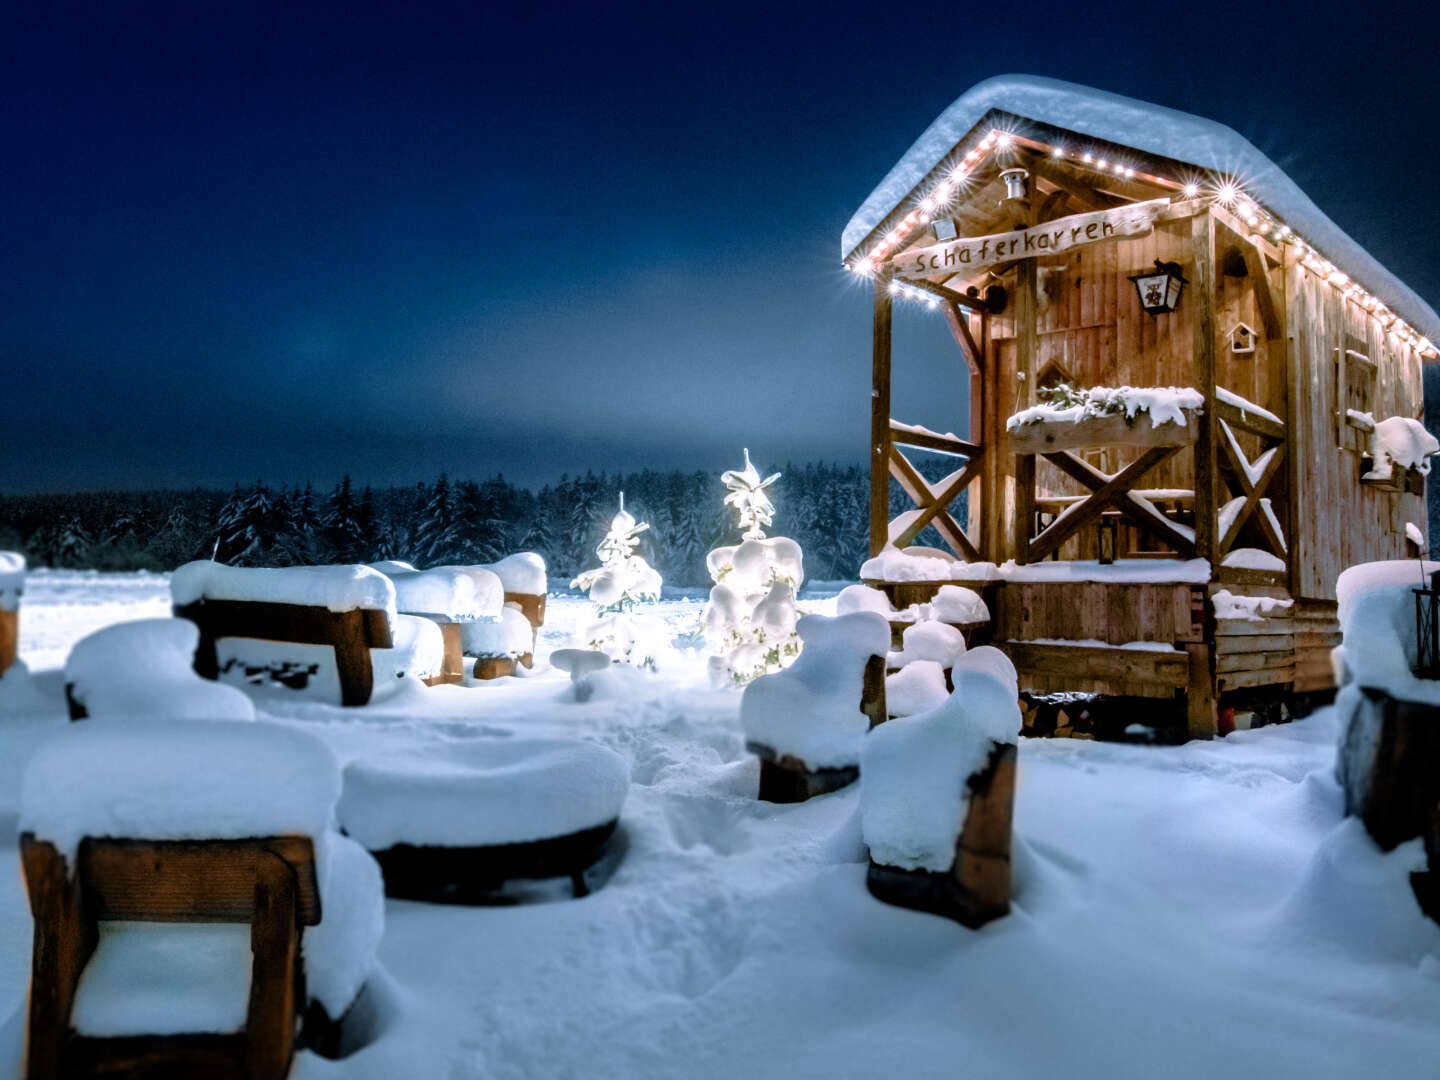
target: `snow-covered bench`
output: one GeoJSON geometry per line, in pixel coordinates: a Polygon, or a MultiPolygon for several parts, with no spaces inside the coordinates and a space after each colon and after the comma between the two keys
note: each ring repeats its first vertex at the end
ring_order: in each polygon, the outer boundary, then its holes
{"type": "Polygon", "coordinates": [[[297,661],[290,646],[327,646],[332,649],[341,705],[360,706],[370,702],[377,676],[370,650],[391,650],[384,674],[428,678],[439,671],[443,663],[442,632],[431,622],[397,613],[395,587],[387,576],[367,566],[237,568],[200,560],[178,568],[171,577],[171,589],[175,615],[195,622],[201,634],[194,667],[201,676],[213,679],[237,665],[280,684],[301,689],[316,672],[316,665],[297,661]],[[222,664],[218,643],[229,638],[226,661],[222,664]],[[242,649],[234,639],[248,639],[242,649]]]}
{"type": "Polygon", "coordinates": [[[193,669],[200,634],[194,622],[174,617],[115,624],[91,633],[74,646],[65,664],[65,692],[71,720],[93,717],[157,719],[164,717],[210,720],[254,720],[254,708],[248,696],[237,688],[202,678],[193,669]]]}
{"type": "Polygon", "coordinates": [[[23,591],[26,573],[26,560],[22,554],[0,550],[0,678],[14,663],[18,653],[18,621],[20,601],[23,591]]]}
{"type": "Polygon", "coordinates": [[[889,622],[875,612],[859,612],[832,618],[816,615],[802,617],[795,626],[804,646],[798,659],[785,670],[758,678],[745,687],[740,712],[747,748],[761,759],[759,799],[779,803],[797,802],[847,786],[859,776],[860,746],[867,730],[885,719],[884,660],[890,641],[889,622]]]}
{"type": "Polygon", "coordinates": [[[1011,831],[1017,738],[1021,722],[1013,667],[1006,671],[997,666],[995,671],[955,668],[953,692],[937,708],[908,717],[889,720],[866,736],[861,759],[861,827],[871,858],[867,881],[871,893],[888,903],[944,915],[973,928],[1009,912],[1011,831]]]}
{"type": "Polygon", "coordinates": [[[448,903],[487,903],[497,899],[508,881],[568,876],[576,898],[591,890],[585,873],[603,857],[628,791],[629,771],[622,757],[607,748],[580,740],[496,739],[355,760],[344,769],[344,791],[336,814],[343,830],[371,851],[383,870],[387,896],[448,903]]]}
{"type": "Polygon", "coordinates": [[[369,565],[387,575],[395,588],[398,614],[428,619],[440,627],[444,648],[441,671],[425,680],[428,685],[464,682],[466,642],[472,629],[499,626],[504,609],[503,586],[497,575],[481,567],[449,566],[420,571],[403,562],[389,561],[369,565]]]}
{"type": "Polygon", "coordinates": [[[323,744],[299,731],[252,723],[71,724],[39,749],[27,769],[21,790],[21,854],[35,923],[27,1045],[29,1078],[126,1074],[281,1078],[288,1072],[307,995],[340,1016],[368,977],[384,924],[378,870],[361,849],[328,830],[339,789],[339,768],[323,744]]]}
{"type": "MultiPolygon", "coordinates": [[[[422,573],[462,573],[474,579],[477,597],[483,601],[484,616],[449,620],[459,625],[446,629],[446,673],[455,665],[453,638],[458,638],[459,655],[474,660],[472,672],[475,679],[488,680],[513,674],[517,665],[532,668],[536,636],[546,614],[547,570],[541,555],[521,551],[490,564],[443,566],[422,573]]],[[[370,564],[395,579],[398,589],[402,575],[416,572],[409,563],[393,561],[370,564]]],[[[399,611],[410,611],[402,594],[399,611]]]]}

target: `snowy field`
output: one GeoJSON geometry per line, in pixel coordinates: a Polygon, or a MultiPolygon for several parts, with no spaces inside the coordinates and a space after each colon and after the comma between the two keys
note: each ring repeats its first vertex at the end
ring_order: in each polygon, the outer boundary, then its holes
{"type": "MultiPolygon", "coordinates": [[[[979,932],[877,902],[867,894],[855,788],[786,808],[755,801],[758,765],[742,748],[736,693],[706,689],[703,657],[678,655],[656,677],[641,676],[612,699],[562,704],[566,676],[550,671],[474,687],[422,688],[352,711],[267,694],[256,699],[265,718],[316,733],[342,758],[418,745],[555,733],[596,740],[627,758],[633,782],[621,821],[626,854],[609,884],[588,898],[489,909],[388,902],[373,1042],[341,1062],[301,1053],[292,1076],[392,1078],[675,1077],[1277,1077],[1436,1076],[1440,1057],[1440,929],[1420,915],[1406,877],[1424,861],[1417,841],[1382,857],[1356,822],[1343,820],[1333,769],[1335,732],[1331,712],[1205,744],[1166,748],[1022,738],[1016,817],[1016,902],[1012,914],[979,932]]],[[[0,1018],[0,1072],[19,1073],[31,927],[13,842],[16,763],[64,715],[59,669],[75,640],[108,623],[169,613],[165,577],[38,572],[31,576],[22,614],[22,656],[35,675],[29,716],[0,715],[0,1018]]],[[[589,608],[580,598],[552,597],[538,656],[560,646],[589,608]]],[[[693,628],[703,603],[699,595],[662,602],[664,617],[677,632],[693,628]]],[[[802,608],[825,611],[834,603],[802,596],[802,608]]]]}

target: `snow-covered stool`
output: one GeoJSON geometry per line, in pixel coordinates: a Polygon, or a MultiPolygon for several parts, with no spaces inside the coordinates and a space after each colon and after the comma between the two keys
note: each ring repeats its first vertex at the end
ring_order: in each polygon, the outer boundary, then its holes
{"type": "Polygon", "coordinates": [[[157,719],[166,717],[207,720],[254,720],[254,708],[248,696],[237,688],[202,678],[193,668],[200,632],[193,622],[176,618],[158,618],[115,624],[88,635],[73,647],[65,665],[65,691],[70,719],[79,720],[91,717],[157,719]]]}
{"type": "Polygon", "coordinates": [[[867,882],[871,894],[888,903],[942,915],[973,928],[1008,913],[1011,884],[1010,860],[1017,735],[1022,720],[1012,682],[986,671],[956,668],[953,692],[937,709],[888,721],[867,735],[861,758],[862,782],[860,798],[862,834],[871,854],[867,882]]]}
{"type": "Polygon", "coordinates": [[[390,897],[433,902],[479,904],[508,901],[504,889],[510,881],[569,877],[574,897],[585,896],[598,882],[588,872],[604,858],[629,787],[628,767],[617,753],[596,744],[578,740],[494,739],[355,760],[346,767],[338,815],[342,829],[370,851],[382,867],[386,892],[390,897]]]}
{"type": "Polygon", "coordinates": [[[489,564],[483,564],[477,568],[493,572],[501,579],[506,606],[518,610],[531,626],[531,647],[520,661],[527,668],[532,666],[535,636],[545,617],[548,581],[546,564],[540,555],[532,552],[519,552],[489,564]]]}
{"type": "Polygon", "coordinates": [[[252,723],[168,724],[73,724],[40,747],[26,771],[21,794],[22,861],[35,925],[27,1039],[28,1077],[124,1075],[283,1077],[289,1069],[306,988],[336,1006],[368,973],[379,938],[384,908],[373,863],[372,897],[358,896],[355,873],[337,873],[327,850],[347,841],[327,832],[339,790],[339,768],[325,746],[299,731],[252,723]],[[339,879],[347,895],[326,892],[326,878],[339,879]]]}
{"type": "Polygon", "coordinates": [[[19,608],[26,575],[26,560],[22,554],[0,550],[0,678],[14,663],[18,653],[19,619],[19,608]]]}
{"type": "Polygon", "coordinates": [[[428,621],[397,615],[395,587],[387,576],[365,565],[241,569],[199,560],[178,568],[171,577],[171,589],[175,615],[193,621],[201,631],[194,669],[205,678],[216,679],[226,672],[302,690],[318,673],[319,665],[298,658],[293,646],[331,647],[340,703],[347,707],[368,704],[376,685],[376,669],[370,650],[390,650],[382,676],[411,675],[422,678],[435,674],[443,662],[442,632],[428,621]]]}
{"type": "Polygon", "coordinates": [[[779,803],[799,802],[852,784],[859,774],[860,748],[867,729],[885,720],[884,664],[890,641],[889,622],[874,612],[859,612],[832,618],[818,615],[804,616],[795,626],[804,646],[799,657],[785,670],[758,678],[745,687],[739,711],[747,748],[761,759],[759,799],[779,803]]]}
{"type": "Polygon", "coordinates": [[[522,610],[507,603],[496,621],[468,623],[462,628],[463,655],[474,659],[473,677],[482,681],[515,674],[517,666],[532,667],[536,630],[522,610]]]}
{"type": "Polygon", "coordinates": [[[499,627],[504,606],[503,591],[500,577],[480,567],[442,567],[420,571],[405,563],[391,562],[369,564],[386,575],[395,587],[397,611],[402,615],[424,618],[436,624],[442,630],[443,658],[440,671],[425,678],[427,685],[462,683],[465,677],[466,637],[473,627],[499,627]]]}

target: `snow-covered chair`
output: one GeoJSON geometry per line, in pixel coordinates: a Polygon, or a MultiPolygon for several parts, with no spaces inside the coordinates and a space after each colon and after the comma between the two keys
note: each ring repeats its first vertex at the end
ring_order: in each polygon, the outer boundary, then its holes
{"type": "Polygon", "coordinates": [[[195,624],[182,618],[158,618],[115,624],[98,630],[79,641],[72,649],[65,666],[65,692],[71,720],[89,717],[155,719],[166,717],[207,720],[254,720],[254,708],[248,696],[237,688],[199,677],[193,667],[200,634],[195,624]]]}
{"type": "Polygon", "coordinates": [[[868,729],[885,719],[884,660],[890,641],[889,623],[875,612],[858,612],[833,618],[817,615],[803,616],[795,626],[804,646],[800,655],[788,668],[748,683],[742,696],[740,714],[747,748],[761,759],[759,799],[772,802],[796,802],[846,786],[859,776],[860,746],[868,729]]]}
{"type": "Polygon", "coordinates": [[[390,897],[449,903],[488,903],[504,898],[507,882],[568,876],[574,897],[586,895],[597,882],[587,874],[604,857],[628,790],[630,773],[622,757],[607,748],[581,740],[496,739],[360,759],[346,766],[338,816],[341,827],[373,854],[383,870],[386,892],[390,897]]]}
{"type": "Polygon", "coordinates": [[[426,618],[441,629],[444,650],[441,671],[425,679],[428,685],[463,682],[465,677],[464,657],[469,653],[466,644],[472,629],[499,627],[504,610],[504,591],[500,577],[484,568],[451,566],[419,571],[406,563],[390,561],[369,565],[388,576],[395,587],[397,612],[402,615],[426,618]]]}
{"type": "Polygon", "coordinates": [[[360,706],[369,702],[378,680],[391,681],[397,677],[430,678],[443,667],[443,634],[432,621],[397,614],[395,586],[385,574],[362,565],[272,568],[237,568],[200,560],[176,569],[170,582],[175,615],[193,621],[201,631],[194,669],[205,678],[237,677],[302,689],[318,676],[320,667],[293,646],[326,646],[333,650],[333,672],[341,705],[360,706]]]}
{"type": "Polygon", "coordinates": [[[546,564],[541,556],[532,552],[520,552],[472,569],[495,574],[502,582],[504,607],[499,624],[477,624],[467,628],[465,635],[465,656],[475,658],[473,673],[476,679],[490,679],[512,674],[517,666],[533,667],[534,651],[539,629],[545,618],[548,581],[546,564]]]}
{"type": "Polygon", "coordinates": [[[26,571],[26,560],[22,554],[0,550],[0,678],[14,663],[18,653],[19,613],[20,599],[23,594],[26,571]]]}
{"type": "Polygon", "coordinates": [[[861,759],[861,828],[871,855],[867,881],[870,892],[884,902],[947,916],[973,928],[1008,913],[1011,883],[1010,858],[1017,738],[1021,723],[1012,667],[1007,675],[996,663],[993,671],[956,667],[953,691],[936,709],[888,721],[866,736],[861,759]]]}
{"type": "Polygon", "coordinates": [[[383,926],[383,902],[374,861],[329,829],[340,784],[337,763],[323,744],[299,731],[252,723],[72,724],[38,749],[21,783],[21,856],[35,924],[28,1022],[28,1077],[127,1075],[283,1077],[289,1069],[306,994],[342,1012],[369,974],[383,926]]]}

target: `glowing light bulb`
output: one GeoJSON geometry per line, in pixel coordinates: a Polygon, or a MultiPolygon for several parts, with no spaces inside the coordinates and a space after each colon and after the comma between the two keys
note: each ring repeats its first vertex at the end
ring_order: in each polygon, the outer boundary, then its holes
{"type": "Polygon", "coordinates": [[[1193,181],[1184,184],[1182,193],[1187,199],[1194,198],[1199,194],[1199,185],[1193,181]]]}
{"type": "Polygon", "coordinates": [[[873,272],[874,266],[872,261],[868,256],[857,261],[852,268],[855,273],[861,276],[868,276],[873,272]]]}
{"type": "Polygon", "coordinates": [[[1082,156],[1082,161],[1087,164],[1092,162],[1092,155],[1087,152],[1082,156]]]}
{"type": "Polygon", "coordinates": [[[1237,185],[1232,181],[1228,181],[1223,182],[1217,190],[1217,197],[1221,204],[1226,206],[1230,206],[1234,204],[1238,198],[1240,193],[1237,185]]]}
{"type": "Polygon", "coordinates": [[[1101,171],[1104,171],[1107,167],[1107,163],[1105,159],[1101,158],[1096,160],[1096,168],[1101,171]]]}
{"type": "Polygon", "coordinates": [[[884,239],[887,246],[896,244],[900,238],[898,232],[892,230],[891,232],[887,233],[884,239]]]}
{"type": "Polygon", "coordinates": [[[889,285],[888,290],[891,295],[896,295],[899,291],[900,286],[898,282],[892,280],[889,285]]]}
{"type": "Polygon", "coordinates": [[[929,309],[934,310],[938,307],[938,303],[936,299],[930,296],[927,301],[927,305],[929,309]]]}
{"type": "Polygon", "coordinates": [[[1003,151],[1011,149],[1013,142],[1012,136],[1007,133],[1000,135],[997,141],[997,148],[1003,151]]]}
{"type": "Polygon", "coordinates": [[[1059,159],[1065,157],[1065,152],[1062,146],[1056,146],[1052,148],[1051,153],[1052,157],[1059,159]]]}

